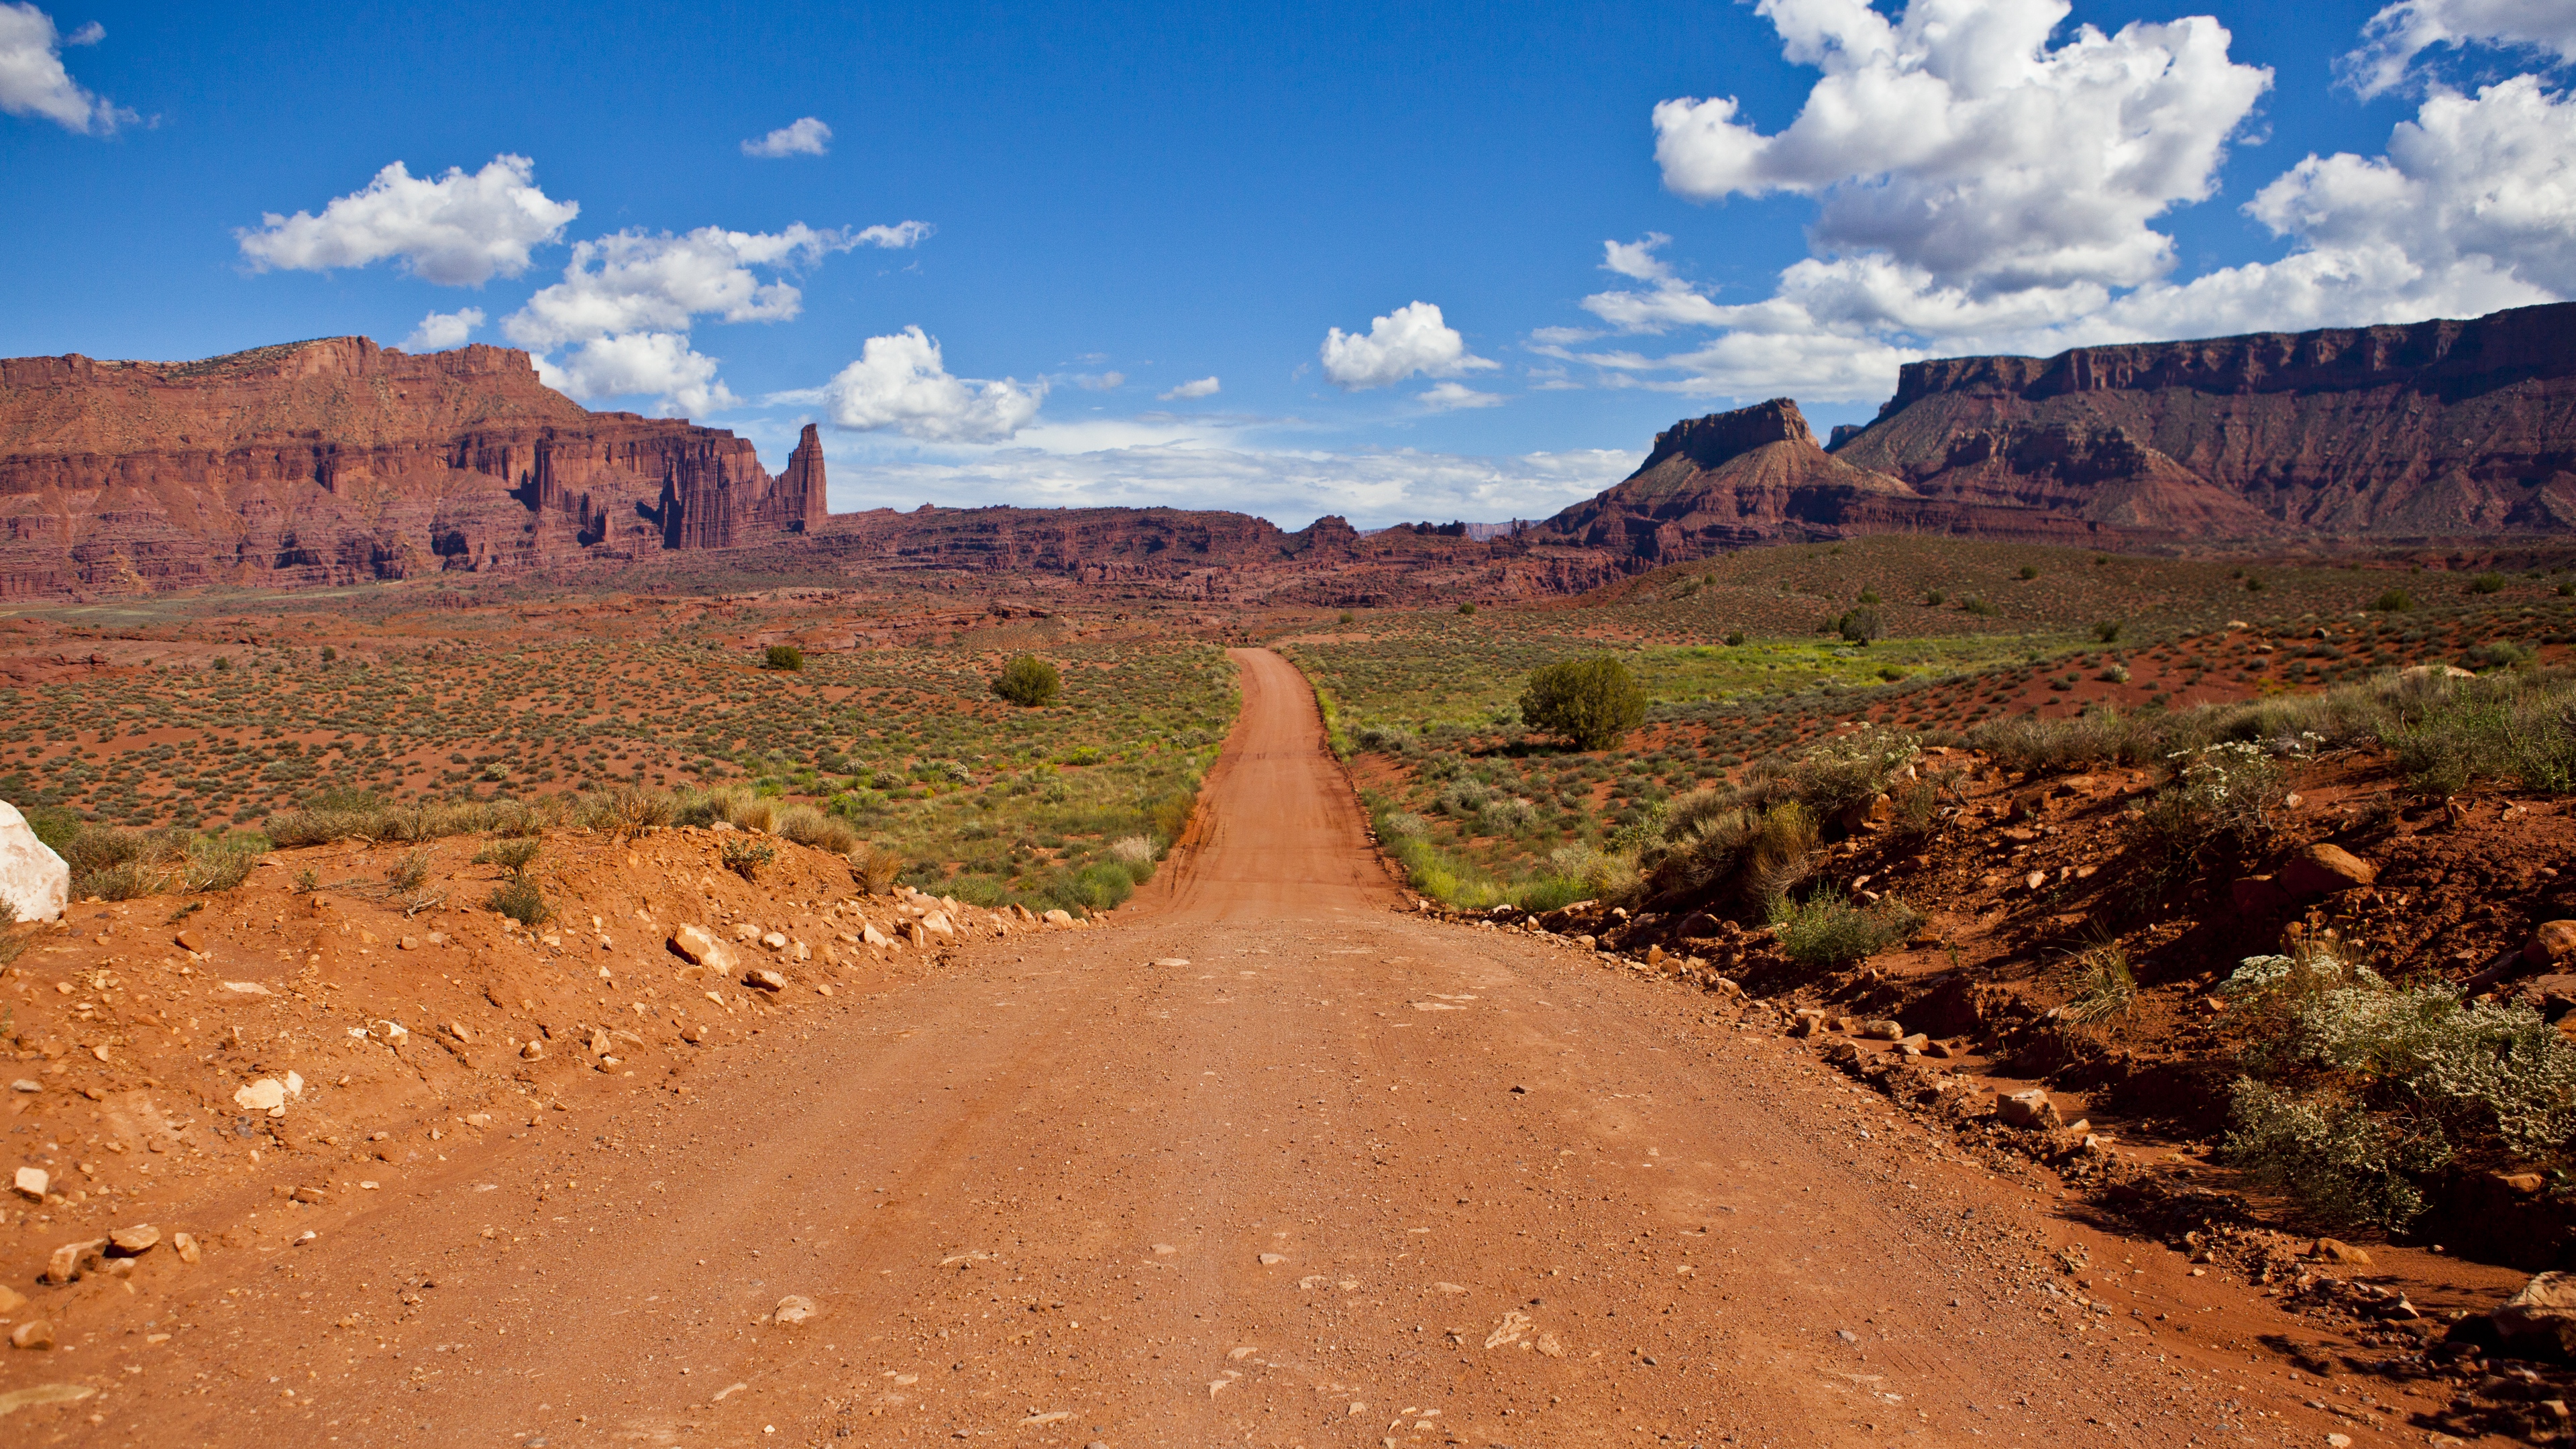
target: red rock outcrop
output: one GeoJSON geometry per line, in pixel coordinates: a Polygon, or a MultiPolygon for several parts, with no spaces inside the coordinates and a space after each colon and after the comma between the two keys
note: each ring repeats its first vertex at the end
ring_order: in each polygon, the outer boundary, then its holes
{"type": "Polygon", "coordinates": [[[2190,540],[2336,539],[2388,542],[2576,530],[2576,304],[2549,304],[2466,320],[2077,349],[2050,358],[1976,357],[1911,363],[1876,421],[1837,440],[1836,458],[1902,479],[1928,498],[1992,508],[2072,515],[2129,534],[2190,540]]]}
{"type": "Polygon", "coordinates": [[[821,526],[825,479],[819,442],[810,428],[783,476],[770,479],[747,440],[678,420],[588,411],[541,383],[526,353],[480,345],[416,358],[353,336],[277,346],[191,363],[107,362],[77,356],[0,360],[0,596],[232,584],[295,587],[470,570],[624,560],[663,549],[760,542],[821,526]]]}

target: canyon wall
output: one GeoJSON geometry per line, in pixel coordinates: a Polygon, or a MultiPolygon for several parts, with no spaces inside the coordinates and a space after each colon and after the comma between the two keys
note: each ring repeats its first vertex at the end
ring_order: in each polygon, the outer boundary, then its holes
{"type": "Polygon", "coordinates": [[[667,548],[719,547],[813,530],[824,520],[823,457],[811,428],[780,478],[768,477],[748,440],[678,420],[589,411],[542,384],[525,352],[477,345],[416,358],[353,336],[277,346],[191,363],[114,362],[72,357],[0,359],[0,597],[217,584],[292,587],[635,557],[667,548]]]}

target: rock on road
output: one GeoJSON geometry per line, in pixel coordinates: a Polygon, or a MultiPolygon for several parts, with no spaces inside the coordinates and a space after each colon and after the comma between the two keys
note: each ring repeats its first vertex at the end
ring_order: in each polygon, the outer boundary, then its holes
{"type": "Polygon", "coordinates": [[[979,1442],[1020,1445],[2323,1443],[2324,1427],[2191,1325],[2226,1309],[2172,1254],[2082,1230],[1812,1063],[1803,1046],[1734,1023],[1709,997],[1612,970],[1563,946],[1414,919],[1376,861],[1300,677],[1273,653],[1240,650],[1245,701],[1188,843],[1116,927],[974,948],[938,979],[895,984],[781,1040],[709,1065],[697,1097],[574,1111],[419,1181],[320,1242],[227,1266],[195,1292],[182,1344],[116,1338],[83,1350],[81,1372],[119,1374],[98,1410],[46,1425],[49,1438],[214,1445],[700,1445],[979,1442]],[[2159,1313],[2059,1314],[2036,1285],[2062,1245],[2080,1242],[2159,1313]]]}

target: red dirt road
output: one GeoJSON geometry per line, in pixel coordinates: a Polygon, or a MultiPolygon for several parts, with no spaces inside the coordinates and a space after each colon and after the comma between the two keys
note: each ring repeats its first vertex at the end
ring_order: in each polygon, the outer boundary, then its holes
{"type": "Polygon", "coordinates": [[[2,1389],[67,1377],[107,1391],[0,1420],[12,1441],[250,1445],[1306,1445],[2322,1443],[2331,1429],[2386,1444],[2363,1418],[2302,1408],[2320,1389],[2235,1346],[2284,1321],[2161,1248],[2107,1237],[2048,1214],[2054,1200],[1994,1177],[1769,1031],[1738,1028],[1722,1000],[1606,968],[1586,953],[1400,914],[1297,674],[1271,653],[1241,650],[1245,704],[1187,847],[1118,926],[975,947],[935,979],[891,983],[705,1065],[694,1096],[575,1108],[412,1172],[305,1246],[209,1253],[194,1279],[161,1279],[74,1351],[10,1354],[2,1389]],[[2086,1313],[2040,1285],[2072,1286],[2055,1255],[2069,1244],[2088,1253],[2086,1313]],[[792,1294],[816,1308],[801,1327],[764,1321],[792,1294]]]}

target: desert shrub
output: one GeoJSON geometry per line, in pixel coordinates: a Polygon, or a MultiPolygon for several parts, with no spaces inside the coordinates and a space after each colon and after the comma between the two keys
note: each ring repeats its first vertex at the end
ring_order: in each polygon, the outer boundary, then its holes
{"type": "Polygon", "coordinates": [[[1625,663],[1607,655],[1552,664],[1531,673],[1519,701],[1522,720],[1527,727],[1563,737],[1587,752],[1607,748],[1644,722],[1646,707],[1645,690],[1625,663]]]}
{"type": "Polygon", "coordinates": [[[1155,841],[1150,836],[1130,835],[1111,842],[1108,851],[1109,857],[1127,869],[1132,879],[1141,884],[1150,879],[1155,869],[1158,852],[1155,841]]]}
{"type": "Polygon", "coordinates": [[[728,835],[719,846],[719,863],[748,881],[756,881],[761,870],[773,864],[776,858],[776,848],[766,841],[747,839],[737,835],[728,835]]]}
{"type": "Polygon", "coordinates": [[[805,659],[800,649],[786,644],[774,644],[766,647],[763,664],[764,669],[782,671],[800,671],[804,669],[805,659]]]}
{"type": "Polygon", "coordinates": [[[1358,730],[1352,737],[1359,750],[1393,754],[1404,753],[1416,747],[1419,742],[1412,733],[1396,727],[1369,725],[1358,730]]]}
{"type": "Polygon", "coordinates": [[[774,833],[795,843],[844,855],[858,843],[857,833],[846,821],[805,805],[791,806],[779,815],[774,833]]]}
{"type": "Polygon", "coordinates": [[[885,894],[902,871],[903,862],[899,855],[862,842],[847,853],[854,880],[868,895],[885,894]]]}
{"type": "Polygon", "coordinates": [[[2134,904],[2147,905],[2199,872],[2215,850],[2249,851],[2268,832],[2284,792],[2282,767],[2259,746],[2244,741],[2224,741],[2174,754],[2172,775],[2149,801],[2133,809],[2128,822],[2132,866],[2126,885],[2134,904]]]}
{"type": "Polygon", "coordinates": [[[2471,666],[2482,669],[2509,667],[2530,660],[2536,652],[2527,646],[2504,640],[2492,640],[2478,644],[2467,651],[2465,656],[2471,666]]]}
{"type": "Polygon", "coordinates": [[[1472,816],[1481,812],[1492,799],[1492,791],[1480,781],[1454,778],[1439,791],[1434,800],[1434,808],[1454,817],[1472,816]]]}
{"type": "Polygon", "coordinates": [[[532,929],[551,918],[552,910],[535,881],[528,876],[514,874],[501,881],[485,900],[486,908],[532,929]]]}
{"type": "Polygon", "coordinates": [[[2123,1016],[2136,1004],[2137,984],[2125,948],[2115,941],[2107,941],[2080,952],[2070,962],[2075,993],[2061,1014],[2082,1024],[2093,1024],[2123,1016]]]}
{"type": "Polygon", "coordinates": [[[1376,825],[1381,838],[1397,836],[1420,838],[1429,835],[1429,823],[1423,816],[1409,812],[1391,811],[1381,816],[1376,825]]]}
{"type": "Polygon", "coordinates": [[[1766,905],[1781,898],[1807,876],[1820,834],[1815,813],[1799,799],[1783,799],[1762,810],[1726,802],[1715,792],[1693,792],[1675,803],[1661,847],[1652,858],[1646,884],[1657,898],[1710,900],[1727,899],[1766,905]]]}
{"type": "Polygon", "coordinates": [[[1829,819],[1881,795],[1921,753],[1917,738],[1865,724],[1860,729],[1830,737],[1810,749],[1788,768],[1784,778],[1789,790],[1821,818],[1829,819]]]}
{"type": "Polygon", "coordinates": [[[427,849],[415,848],[404,853],[387,872],[388,885],[393,892],[407,894],[417,890],[428,878],[431,872],[432,859],[427,849]]]}
{"type": "Polygon", "coordinates": [[[1961,606],[1963,612],[1977,617],[1990,617],[1999,613],[1997,607],[1979,597],[1972,596],[1963,599],[1961,606]]]}
{"type": "Polygon", "coordinates": [[[2249,1078],[2239,1078],[2230,1096],[2230,1130],[2221,1147],[2222,1159],[2242,1171],[2248,1185],[2284,1194],[2315,1220],[2325,1225],[2374,1224],[2400,1229],[2420,1214],[2425,1202],[2409,1177],[2441,1167],[2449,1156],[2439,1145],[2391,1134],[2381,1122],[2351,1102],[2328,1095],[2292,1093],[2249,1078]]]}
{"type": "Polygon", "coordinates": [[[186,889],[198,893],[215,893],[234,889],[247,878],[262,851],[259,842],[252,840],[200,838],[190,843],[182,875],[186,889]]]}
{"type": "Polygon", "coordinates": [[[1010,658],[990,685],[994,694],[1010,702],[1025,707],[1040,707],[1052,702],[1061,690],[1061,677],[1055,665],[1032,655],[1022,654],[1010,658]]]}
{"type": "Polygon", "coordinates": [[[1163,844],[1167,846],[1180,842],[1195,814],[1199,781],[1190,777],[1171,790],[1142,802],[1141,812],[1163,844]]]}
{"type": "Polygon", "coordinates": [[[2465,1001],[2448,982],[2402,989],[2324,952],[2302,957],[2247,957],[2223,989],[2257,1016],[2236,1097],[2227,1155],[2260,1183],[2285,1191],[2319,1219],[2403,1227],[2422,1207],[2414,1180],[2466,1153],[2564,1167],[2576,1132],[2576,1047],[2527,1006],[2465,1001]]]}
{"type": "Polygon", "coordinates": [[[2531,791],[2576,793],[2576,679],[2516,673],[2470,680],[2418,680],[2388,687],[2380,696],[2379,736],[2417,789],[2454,795],[2476,779],[2512,779],[2531,791]]]}
{"type": "Polygon", "coordinates": [[[1463,602],[1457,606],[1456,612],[1462,616],[1473,616],[1476,611],[1476,605],[1471,602],[1463,602]]]}
{"type": "Polygon", "coordinates": [[[1917,780],[1900,784],[1889,792],[1894,809],[1892,828],[1901,835],[1917,837],[1931,834],[1938,827],[1941,793],[1938,787],[1926,781],[1917,780]]]}
{"type": "Polygon", "coordinates": [[[2477,595],[2491,595],[2502,592],[2508,582],[2502,574],[2494,572],[2485,572],[2474,577],[2467,586],[2467,592],[2477,595]]]}
{"type": "Polygon", "coordinates": [[[625,785],[593,797],[587,802],[584,823],[622,838],[630,838],[647,830],[672,824],[678,809],[677,798],[666,792],[625,785]]]}
{"type": "Polygon", "coordinates": [[[2407,590],[2400,588],[2390,588],[2379,595],[2371,602],[2370,609],[2382,612],[2405,612],[2415,608],[2415,600],[2407,590]]]}
{"type": "Polygon", "coordinates": [[[1926,591],[1925,604],[1932,607],[1938,607],[1946,601],[1946,596],[1943,590],[1935,588],[1926,591]]]}
{"type": "Polygon", "coordinates": [[[2018,569],[2018,576],[2025,581],[2036,579],[2041,572],[2036,565],[2024,564],[2018,569]]]}
{"type": "Polygon", "coordinates": [[[1573,844],[1556,849],[1549,855],[1550,879],[1570,886],[1575,892],[1569,899],[1617,900],[1632,895],[1640,880],[1632,859],[1583,844],[1573,844]]]}
{"type": "Polygon", "coordinates": [[[524,876],[542,852],[542,840],[536,837],[515,837],[495,840],[472,856],[470,863],[496,865],[512,876],[524,876]]]}
{"type": "Polygon", "coordinates": [[[2047,772],[2106,762],[2141,764],[2166,754],[2164,733],[2155,722],[2103,707],[2074,717],[2005,716],[1980,722],[1966,733],[1970,746],[1986,752],[2003,768],[2028,772],[2047,772]]]}
{"type": "Polygon", "coordinates": [[[1783,896],[1772,905],[1768,920],[1785,954],[1798,964],[1829,970],[1863,960],[1919,926],[1921,917],[1892,896],[1865,907],[1855,905],[1838,891],[1820,890],[1801,903],[1783,896]]]}
{"type": "Polygon", "coordinates": [[[2124,625],[2119,621],[2103,621],[2094,625],[2091,631],[2092,637],[2099,643],[2106,645],[2114,643],[2120,638],[2124,625]]]}
{"type": "Polygon", "coordinates": [[[1885,635],[1885,625],[1883,617],[1877,608],[1864,605],[1846,612],[1835,622],[1835,631],[1844,639],[1864,646],[1885,635]]]}

